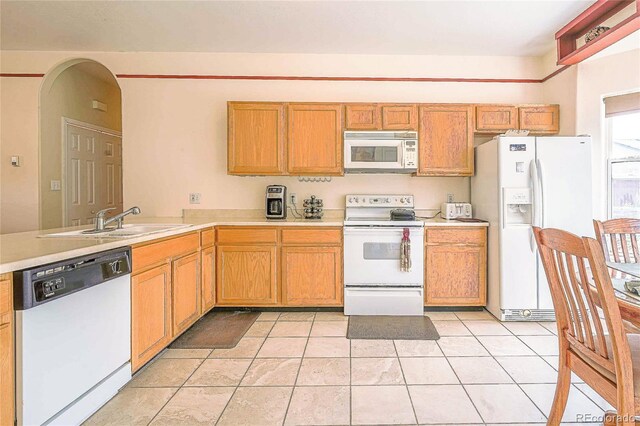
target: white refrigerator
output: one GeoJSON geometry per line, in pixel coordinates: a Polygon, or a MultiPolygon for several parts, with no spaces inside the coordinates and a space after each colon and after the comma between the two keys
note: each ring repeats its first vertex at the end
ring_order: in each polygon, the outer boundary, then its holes
{"type": "Polygon", "coordinates": [[[587,136],[571,137],[514,137],[500,136],[475,148],[476,174],[471,180],[471,200],[475,210],[475,216],[490,221],[488,243],[488,290],[487,309],[501,321],[534,321],[555,320],[553,304],[543,267],[538,255],[532,226],[562,229],[581,236],[593,236],[592,209],[591,138],[587,136]]]}

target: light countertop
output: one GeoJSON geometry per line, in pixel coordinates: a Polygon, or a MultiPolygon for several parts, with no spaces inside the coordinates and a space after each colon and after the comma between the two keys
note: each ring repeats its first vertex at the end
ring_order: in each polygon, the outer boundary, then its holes
{"type": "MultiPolygon", "coordinates": [[[[160,223],[181,224],[190,226],[131,238],[102,238],[93,236],[61,238],[41,238],[42,235],[78,229],[89,229],[89,226],[42,230],[0,235],[0,274],[13,271],[46,264],[102,251],[123,247],[187,233],[214,226],[343,226],[343,219],[332,217],[320,220],[289,219],[283,220],[268,220],[263,217],[238,217],[234,218],[222,217],[218,218],[194,217],[134,217],[128,216],[124,222],[131,224],[142,223],[160,223]]],[[[467,223],[437,219],[424,220],[425,226],[446,226],[467,227],[488,226],[488,223],[467,223]]]]}

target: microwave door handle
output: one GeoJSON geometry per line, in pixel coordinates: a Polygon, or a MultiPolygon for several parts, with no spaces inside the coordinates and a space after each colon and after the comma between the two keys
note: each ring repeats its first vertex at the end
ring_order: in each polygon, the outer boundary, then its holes
{"type": "Polygon", "coordinates": [[[406,154],[405,143],[404,139],[401,143],[400,149],[401,149],[400,155],[401,161],[401,168],[405,168],[405,152],[406,154]]]}

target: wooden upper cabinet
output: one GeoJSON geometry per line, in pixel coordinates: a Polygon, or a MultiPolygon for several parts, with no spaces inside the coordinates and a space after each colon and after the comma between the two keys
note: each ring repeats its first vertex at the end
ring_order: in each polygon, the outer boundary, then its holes
{"type": "Polygon", "coordinates": [[[382,119],[382,130],[418,130],[418,114],[416,105],[404,105],[384,104],[380,106],[382,119]]]}
{"type": "Polygon", "coordinates": [[[351,130],[376,130],[381,128],[381,119],[378,106],[375,104],[347,104],[345,107],[346,129],[351,130]]]}
{"type": "Polygon", "coordinates": [[[474,125],[472,105],[442,104],[419,106],[419,158],[418,175],[429,176],[472,176],[474,170],[473,149],[474,125]]]}
{"type": "Polygon", "coordinates": [[[519,128],[525,130],[529,130],[533,133],[559,133],[559,105],[545,105],[543,106],[529,106],[519,107],[519,128]]]}
{"type": "Polygon", "coordinates": [[[343,175],[342,136],[343,120],[341,104],[288,104],[288,133],[287,138],[288,154],[287,169],[290,174],[299,175],[343,175]]]}
{"type": "Polygon", "coordinates": [[[285,105],[281,103],[244,103],[228,102],[228,173],[242,175],[280,175],[285,173],[285,148],[286,128],[285,105]]]}
{"type": "Polygon", "coordinates": [[[518,107],[507,105],[477,105],[475,111],[475,131],[482,133],[495,133],[519,128],[518,119],[518,107]]]}
{"type": "Polygon", "coordinates": [[[201,309],[200,265],[200,254],[196,252],[173,261],[172,264],[173,275],[172,280],[172,289],[173,337],[179,334],[190,326],[200,317],[201,309]]]}

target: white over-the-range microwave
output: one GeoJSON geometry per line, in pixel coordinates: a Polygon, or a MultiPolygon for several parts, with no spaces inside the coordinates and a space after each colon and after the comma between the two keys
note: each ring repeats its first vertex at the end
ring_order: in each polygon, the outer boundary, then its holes
{"type": "Polygon", "coordinates": [[[413,131],[344,131],[344,168],[346,173],[416,173],[418,160],[418,143],[417,132],[413,131]]]}

